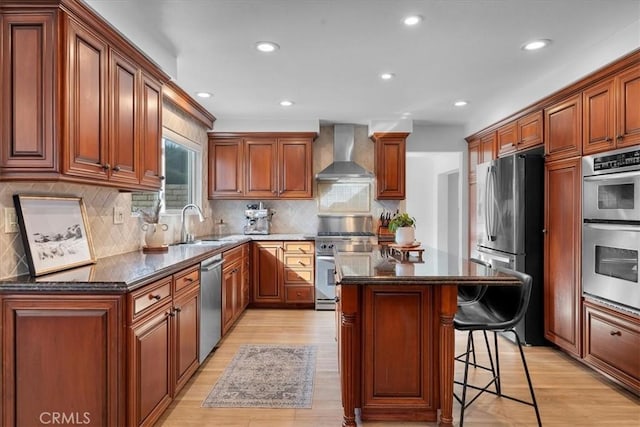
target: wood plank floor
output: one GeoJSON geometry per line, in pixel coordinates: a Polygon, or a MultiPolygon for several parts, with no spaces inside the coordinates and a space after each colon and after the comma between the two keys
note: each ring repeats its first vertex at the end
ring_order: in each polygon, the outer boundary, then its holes
{"type": "MultiPolygon", "coordinates": [[[[157,424],[161,426],[300,427],[340,426],[342,418],[337,365],[334,312],[318,312],[311,310],[252,310],[247,310],[231,332],[205,361],[157,424]],[[318,349],[313,405],[313,409],[208,408],[201,408],[201,404],[241,344],[316,344],[318,349]]],[[[640,400],[563,353],[549,347],[530,347],[525,350],[544,426],[640,426],[640,400]]],[[[465,413],[465,426],[536,426],[533,408],[485,393],[465,413]]],[[[500,356],[504,392],[523,398],[528,398],[528,391],[516,347],[501,338],[500,356]]],[[[358,425],[383,427],[422,426],[435,424],[407,423],[365,422],[358,425]]],[[[456,338],[456,346],[459,352],[466,343],[466,335],[458,334],[456,338]]],[[[454,421],[457,425],[459,418],[459,404],[454,405],[454,421]]],[[[456,363],[456,378],[462,378],[462,364],[456,363]]]]}

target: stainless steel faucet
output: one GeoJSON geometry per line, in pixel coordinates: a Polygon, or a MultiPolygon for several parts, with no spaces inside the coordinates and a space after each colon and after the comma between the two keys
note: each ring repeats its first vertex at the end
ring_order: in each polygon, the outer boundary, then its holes
{"type": "Polygon", "coordinates": [[[197,211],[200,223],[205,219],[201,210],[196,204],[188,204],[183,207],[181,214],[181,243],[190,243],[194,241],[194,234],[187,232],[185,221],[185,211],[190,208],[195,208],[197,211]]]}

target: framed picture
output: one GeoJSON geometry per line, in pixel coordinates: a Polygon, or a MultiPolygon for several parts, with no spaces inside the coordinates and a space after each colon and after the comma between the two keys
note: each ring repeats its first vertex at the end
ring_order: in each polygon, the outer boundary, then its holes
{"type": "Polygon", "coordinates": [[[81,197],[20,195],[13,196],[30,272],[32,276],[37,276],[89,264],[96,263],[84,204],[81,197]]]}

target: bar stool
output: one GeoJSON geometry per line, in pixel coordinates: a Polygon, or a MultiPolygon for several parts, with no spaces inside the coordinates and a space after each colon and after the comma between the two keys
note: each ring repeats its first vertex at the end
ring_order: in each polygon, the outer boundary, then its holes
{"type": "Polygon", "coordinates": [[[486,392],[534,407],[538,425],[542,426],[539,411],[521,342],[514,328],[524,315],[527,309],[531,292],[532,280],[531,276],[511,269],[496,267],[497,270],[509,275],[517,277],[521,282],[521,286],[497,286],[489,288],[480,300],[472,304],[459,305],[454,320],[454,329],[462,331],[468,331],[467,348],[465,356],[465,366],[463,382],[455,381],[455,383],[463,386],[461,398],[454,394],[455,398],[461,403],[460,426],[463,425],[465,409],[470,405],[482,394],[486,392]],[[497,332],[509,332],[514,334],[517,343],[530,392],[531,402],[501,393],[501,384],[497,332]],[[472,335],[474,331],[482,331],[485,335],[485,340],[489,353],[490,367],[483,367],[492,373],[492,379],[483,387],[468,384],[468,374],[469,364],[469,358],[472,347],[472,335]],[[486,335],[487,331],[494,332],[495,366],[491,353],[486,335]],[[467,388],[479,391],[471,400],[467,402],[467,388]],[[493,384],[495,391],[490,389],[493,384]]]}
{"type": "MultiPolygon", "coordinates": [[[[457,295],[457,306],[473,304],[479,301],[485,293],[487,289],[487,285],[459,285],[457,295]]],[[[470,350],[472,358],[472,366],[479,368],[488,369],[476,363],[475,348],[475,342],[474,344],[473,334],[470,334],[470,350]]],[[[471,257],[469,261],[483,266],[486,268],[491,268],[491,265],[483,260],[471,257]]],[[[464,362],[467,352],[463,352],[455,357],[456,360],[464,362]]],[[[487,336],[485,331],[485,340],[488,344],[487,336]]]]}

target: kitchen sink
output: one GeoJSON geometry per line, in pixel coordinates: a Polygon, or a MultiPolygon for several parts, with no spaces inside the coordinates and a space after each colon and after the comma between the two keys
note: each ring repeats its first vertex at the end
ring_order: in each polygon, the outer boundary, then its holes
{"type": "Polygon", "coordinates": [[[178,242],[171,244],[174,245],[185,245],[206,246],[222,246],[230,243],[232,241],[210,240],[195,240],[192,242],[178,242]]]}

